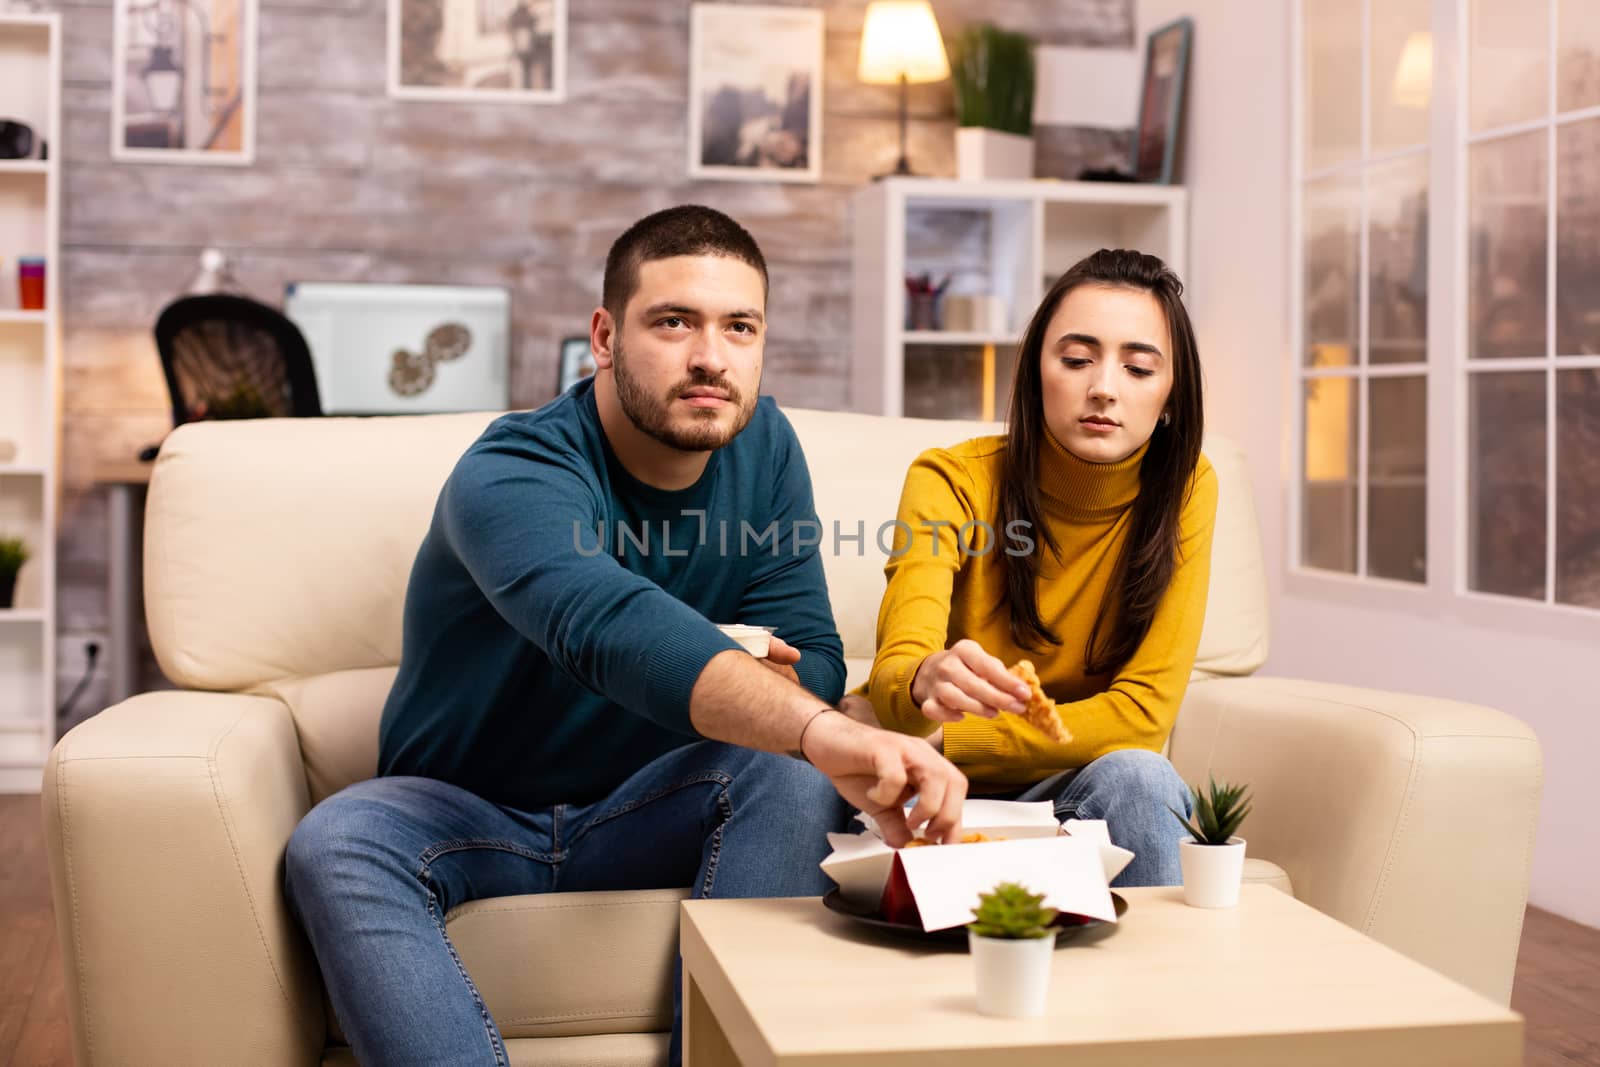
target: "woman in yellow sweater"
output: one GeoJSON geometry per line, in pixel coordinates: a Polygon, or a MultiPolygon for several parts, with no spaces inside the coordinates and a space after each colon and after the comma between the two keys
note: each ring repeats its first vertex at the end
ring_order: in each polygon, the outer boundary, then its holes
{"type": "Polygon", "coordinates": [[[1116,884],[1157,885],[1181,882],[1177,848],[1184,832],[1166,806],[1189,811],[1189,792],[1161,752],[1172,727],[1192,668],[1205,610],[1217,492],[1215,473],[1200,452],[1203,425],[1199,355],[1177,277],[1157,258],[1135,252],[1101,250],[1075,265],[1050,290],[1022,337],[1006,432],[919,455],[906,476],[868,695],[881,724],[926,737],[969,775],[972,793],[1054,802],[1059,816],[1107,820],[1112,839],[1137,854],[1116,884]],[[1031,659],[1059,722],[1037,726],[1020,714],[1028,689],[1007,667],[1031,659]]]}

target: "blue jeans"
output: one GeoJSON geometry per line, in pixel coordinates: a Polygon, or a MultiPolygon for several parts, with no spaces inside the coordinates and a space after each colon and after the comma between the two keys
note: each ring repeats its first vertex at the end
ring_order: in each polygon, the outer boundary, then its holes
{"type": "Polygon", "coordinates": [[[1135,853],[1135,857],[1113,882],[1113,886],[1155,886],[1182,884],[1178,845],[1188,834],[1167,806],[1192,815],[1192,799],[1188,789],[1167,758],[1142,748],[1113,751],[1082,767],[1059,773],[1020,792],[1013,799],[1021,801],[1053,800],[1058,819],[1105,819],[1112,842],[1135,853]]]}
{"type": "MultiPolygon", "coordinates": [[[[311,943],[339,1021],[361,1064],[507,1064],[502,1036],[445,932],[445,915],[466,901],[513,894],[691,887],[695,897],[821,896],[832,884],[817,866],[830,850],[824,834],[843,829],[851,813],[824,775],[802,761],[710,741],[690,744],[650,762],[600,803],[524,812],[496,805],[454,785],[421,777],[387,777],[360,782],[321,802],[300,822],[287,847],[285,878],[287,896],[311,943]]],[[[672,1063],[681,1056],[681,965],[677,968],[672,1063]]]]}

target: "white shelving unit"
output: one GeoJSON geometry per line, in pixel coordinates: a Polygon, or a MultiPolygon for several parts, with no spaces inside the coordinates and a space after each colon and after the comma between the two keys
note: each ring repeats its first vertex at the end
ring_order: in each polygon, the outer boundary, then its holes
{"type": "Polygon", "coordinates": [[[61,383],[60,272],[61,26],[58,14],[0,14],[0,100],[6,117],[26,123],[48,144],[49,160],[0,160],[0,437],[14,442],[17,454],[0,464],[0,536],[21,536],[33,554],[20,572],[13,609],[0,609],[0,792],[38,792],[44,761],[55,740],[56,527],[59,490],[61,383]],[[16,260],[25,255],[43,255],[46,262],[45,311],[20,310],[16,260]]]}
{"type": "Polygon", "coordinates": [[[1050,283],[1085,254],[1102,247],[1136,248],[1159,256],[1184,277],[1186,269],[1187,191],[1177,186],[1045,181],[972,182],[902,177],[883,179],[861,189],[852,200],[854,244],[852,404],[855,410],[892,415],[962,418],[1003,418],[1018,338],[1050,283]],[[907,276],[951,277],[950,291],[999,297],[1007,311],[1003,330],[966,332],[908,328],[907,276]]]}

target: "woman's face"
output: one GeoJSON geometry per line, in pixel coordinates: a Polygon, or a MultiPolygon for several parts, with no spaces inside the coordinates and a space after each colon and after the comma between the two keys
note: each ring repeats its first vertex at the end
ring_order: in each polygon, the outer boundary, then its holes
{"type": "Polygon", "coordinates": [[[1171,341],[1166,317],[1156,296],[1142,290],[1083,284],[1066,295],[1051,318],[1040,358],[1044,422],[1056,441],[1081,460],[1093,463],[1114,463],[1129,457],[1149,440],[1166,405],[1173,383],[1171,341]]]}

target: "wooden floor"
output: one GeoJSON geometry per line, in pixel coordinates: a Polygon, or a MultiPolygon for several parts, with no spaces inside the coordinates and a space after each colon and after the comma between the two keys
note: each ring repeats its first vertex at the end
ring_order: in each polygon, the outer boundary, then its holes
{"type": "MultiPolygon", "coordinates": [[[[69,1067],[71,1060],[62,965],[57,952],[38,796],[0,796],[0,1067],[69,1067]]],[[[1535,908],[1528,908],[1511,1005],[1527,1019],[1526,1067],[1600,1067],[1600,932],[1535,908]]]]}
{"type": "Polygon", "coordinates": [[[0,1064],[4,1067],[66,1067],[72,1063],[62,963],[59,957],[50,897],[39,796],[0,796],[0,1064]]]}

